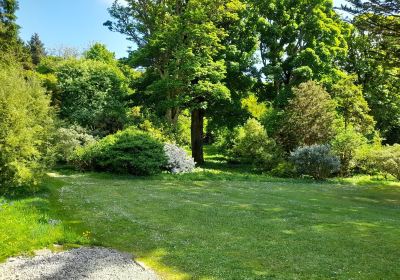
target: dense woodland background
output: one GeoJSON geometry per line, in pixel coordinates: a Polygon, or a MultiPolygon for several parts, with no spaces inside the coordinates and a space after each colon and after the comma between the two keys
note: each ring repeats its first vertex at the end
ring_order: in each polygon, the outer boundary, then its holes
{"type": "Polygon", "coordinates": [[[0,190],[12,193],[20,190],[35,189],[43,172],[55,164],[68,164],[80,169],[149,175],[164,171],[176,173],[192,171],[195,162],[200,166],[204,161],[203,144],[211,145],[227,158],[230,163],[245,164],[251,169],[277,176],[293,176],[308,175],[320,180],[329,176],[349,176],[356,173],[382,174],[400,177],[400,1],[369,1],[351,0],[342,8],[348,19],[341,18],[330,0],[162,0],[130,0],[123,4],[116,2],[109,8],[110,20],[104,23],[110,30],[124,34],[133,46],[127,58],[118,59],[100,43],[93,44],[83,54],[68,48],[60,49],[57,55],[48,54],[38,34],[33,34],[29,42],[21,41],[15,14],[18,8],[17,0],[0,0],[0,190]],[[191,149],[193,159],[187,156],[184,148],[191,149]]]}

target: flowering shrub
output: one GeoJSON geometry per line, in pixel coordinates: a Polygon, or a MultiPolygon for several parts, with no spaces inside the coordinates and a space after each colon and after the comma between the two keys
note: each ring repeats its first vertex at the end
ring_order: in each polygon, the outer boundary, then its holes
{"type": "Polygon", "coordinates": [[[331,153],[330,145],[316,145],[306,146],[300,147],[291,153],[290,159],[294,164],[298,173],[305,175],[309,175],[316,179],[323,179],[328,177],[334,173],[340,171],[340,162],[339,158],[331,153]]]}
{"type": "Polygon", "coordinates": [[[54,143],[56,160],[62,162],[68,161],[75,151],[78,148],[89,144],[95,142],[95,138],[90,134],[83,128],[77,125],[72,126],[67,128],[62,127],[57,130],[54,143]]]}
{"type": "Polygon", "coordinates": [[[167,160],[166,169],[172,173],[176,174],[179,173],[184,173],[191,172],[195,167],[195,163],[193,158],[188,156],[186,152],[181,148],[173,144],[166,143],[164,146],[164,151],[167,158],[167,160]]]}

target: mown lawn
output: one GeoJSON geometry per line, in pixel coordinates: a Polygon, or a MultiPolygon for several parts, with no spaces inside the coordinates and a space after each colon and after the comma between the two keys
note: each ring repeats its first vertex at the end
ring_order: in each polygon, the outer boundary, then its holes
{"type": "Polygon", "coordinates": [[[18,255],[22,253],[29,254],[36,250],[45,247],[53,248],[54,244],[59,245],[64,244],[68,247],[88,243],[88,239],[72,230],[66,229],[61,221],[55,219],[54,211],[50,207],[49,199],[47,194],[44,193],[30,197],[10,198],[0,197],[0,261],[4,261],[8,257],[18,255]]]}
{"type": "Polygon", "coordinates": [[[321,183],[304,180],[274,179],[256,175],[214,174],[200,172],[193,175],[175,177],[163,176],[148,179],[100,174],[88,174],[70,173],[54,174],[47,184],[52,193],[51,199],[53,209],[58,209],[58,215],[69,229],[81,234],[86,232],[93,244],[112,247],[132,253],[166,279],[400,279],[400,184],[386,181],[360,180],[333,180],[321,183]]]}

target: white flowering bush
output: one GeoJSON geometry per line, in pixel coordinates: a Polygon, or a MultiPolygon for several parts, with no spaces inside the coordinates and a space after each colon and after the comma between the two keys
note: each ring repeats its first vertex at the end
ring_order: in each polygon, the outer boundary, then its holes
{"type": "Polygon", "coordinates": [[[87,130],[77,125],[72,126],[67,128],[64,127],[58,128],[55,139],[55,145],[54,147],[56,160],[60,162],[65,162],[69,161],[71,157],[74,153],[76,149],[95,142],[95,138],[90,134],[89,134],[87,130]]]}
{"type": "Polygon", "coordinates": [[[332,154],[331,149],[329,145],[316,145],[306,146],[300,147],[291,153],[290,158],[296,168],[297,172],[303,175],[309,175],[316,179],[323,179],[328,177],[340,170],[340,158],[332,154]]]}
{"type": "Polygon", "coordinates": [[[193,158],[187,155],[187,153],[181,148],[173,144],[166,143],[164,146],[164,151],[167,158],[167,160],[166,169],[172,173],[176,174],[179,173],[187,173],[192,171],[195,167],[195,163],[193,158]]]}

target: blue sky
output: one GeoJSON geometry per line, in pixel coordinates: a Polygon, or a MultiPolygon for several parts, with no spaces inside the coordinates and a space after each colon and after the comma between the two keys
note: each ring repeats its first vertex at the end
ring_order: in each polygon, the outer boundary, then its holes
{"type": "MultiPolygon", "coordinates": [[[[19,0],[20,9],[17,14],[18,18],[18,23],[21,27],[21,38],[28,41],[32,34],[37,32],[47,48],[52,49],[62,47],[73,47],[81,50],[85,49],[92,43],[97,42],[101,42],[107,45],[110,50],[116,53],[117,57],[125,57],[128,46],[133,46],[132,42],[126,40],[125,36],[110,31],[101,24],[110,19],[107,9],[114,0],[19,0]]],[[[345,0],[334,0],[335,5],[340,5],[345,0]]]]}

